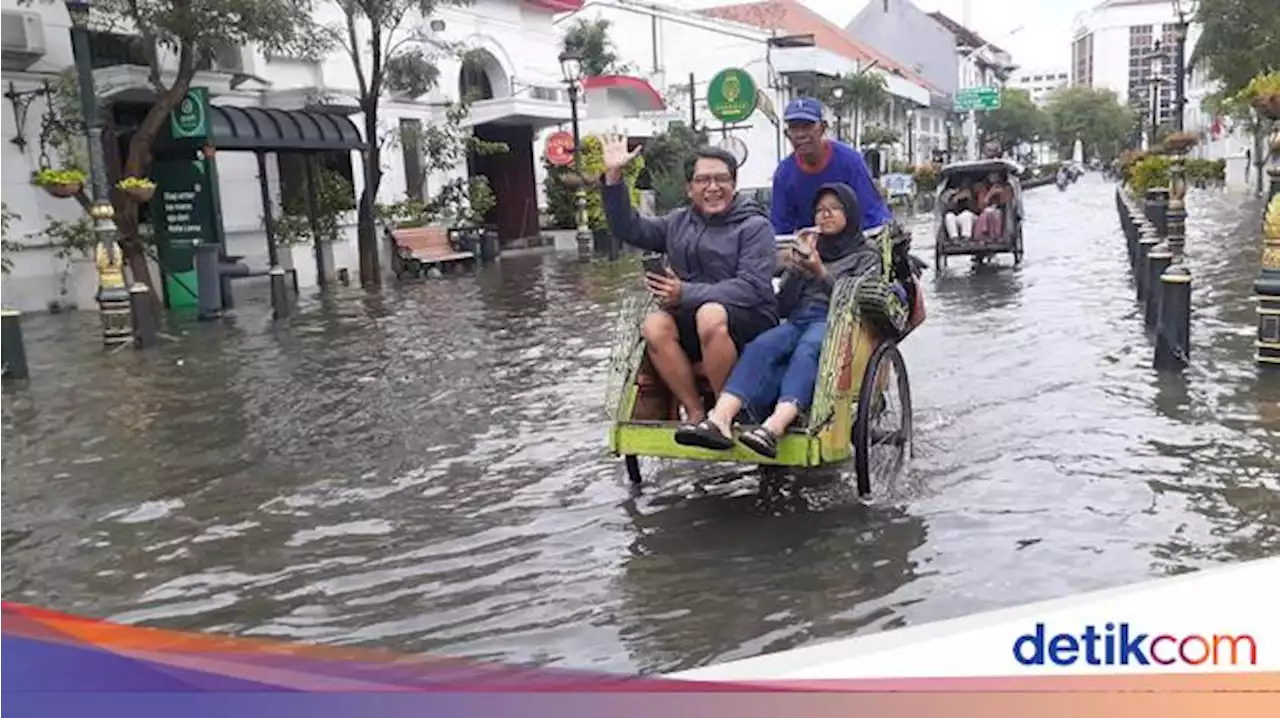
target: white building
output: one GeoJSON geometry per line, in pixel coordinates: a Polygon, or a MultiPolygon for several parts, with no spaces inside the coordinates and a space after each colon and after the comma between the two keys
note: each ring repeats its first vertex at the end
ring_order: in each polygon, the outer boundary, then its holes
{"type": "Polygon", "coordinates": [[[1164,50],[1172,50],[1177,21],[1171,0],[1109,0],[1075,17],[1071,50],[1071,84],[1110,89],[1137,110],[1144,119],[1144,126],[1151,127],[1153,114],[1157,125],[1172,122],[1174,110],[1174,63],[1160,56],[1164,50]]]}
{"type": "MultiPolygon", "coordinates": [[[[812,93],[817,78],[867,69],[882,74],[894,102],[874,118],[863,118],[862,124],[885,124],[903,133],[904,140],[896,151],[905,153],[908,110],[927,107],[930,93],[923,80],[891,60],[857,42],[844,31],[794,0],[774,0],[745,4],[720,4],[695,10],[632,0],[588,0],[580,11],[559,21],[564,27],[577,18],[610,20],[610,37],[621,62],[640,68],[635,78],[596,78],[587,82],[587,119],[581,126],[584,133],[615,130],[637,138],[662,132],[671,119],[686,121],[691,116],[689,84],[693,79],[695,103],[693,113],[715,142],[724,141],[724,125],[706,110],[706,90],[714,75],[724,68],[738,68],[752,76],[760,95],[753,115],[726,132],[744,144],[747,156],[739,171],[739,185],[744,188],[769,188],[777,162],[791,152],[779,120],[786,103],[795,96],[812,93]],[[780,46],[777,37],[808,36],[808,46],[780,46]],[[662,108],[656,108],[656,98],[662,99],[662,108]]],[[[917,134],[912,148],[927,156],[928,139],[944,130],[941,123],[929,123],[929,135],[917,134]]]]}
{"type": "Polygon", "coordinates": [[[1052,93],[1058,89],[1069,85],[1070,81],[1069,72],[1062,68],[1051,68],[1049,69],[1023,69],[1010,81],[1009,86],[1027,91],[1038,106],[1043,107],[1052,93]]]}
{"type": "MultiPolygon", "coordinates": [[[[562,35],[552,21],[555,14],[580,8],[580,0],[475,0],[465,7],[444,9],[429,19],[406,21],[403,31],[412,43],[458,43],[477,50],[478,62],[465,70],[457,59],[442,63],[438,88],[420,98],[386,98],[380,108],[383,134],[405,124],[439,122],[446,104],[459,99],[462,86],[482,92],[483,99],[472,106],[470,121],[479,136],[508,142],[512,152],[482,159],[452,173],[481,172],[490,178],[499,201],[491,217],[505,241],[538,233],[535,135],[544,127],[567,121],[570,112],[558,62],[562,35]]],[[[38,166],[40,118],[46,110],[43,98],[32,94],[20,113],[16,102],[5,100],[3,119],[3,195],[6,206],[22,216],[10,228],[9,240],[27,244],[28,250],[5,255],[15,264],[2,289],[5,307],[39,311],[58,299],[92,309],[96,278],[86,259],[58,260],[43,233],[47,216],[71,220],[82,215],[74,201],[55,199],[30,184],[31,172],[38,166]],[[64,272],[68,278],[65,298],[60,289],[64,272]],[[20,135],[27,141],[22,148],[12,140],[20,135]]],[[[318,63],[265,55],[256,47],[228,48],[192,85],[208,87],[213,108],[254,108],[257,117],[267,117],[259,110],[316,110],[348,116],[356,129],[364,125],[351,99],[356,95],[356,80],[350,60],[338,51],[318,63]]],[[[67,11],[63,3],[18,4],[16,0],[3,0],[5,36],[3,82],[22,93],[40,89],[42,82],[73,65],[67,11]]],[[[217,156],[222,231],[229,254],[242,256],[250,268],[265,269],[267,253],[257,159],[252,152],[218,151],[217,156]]],[[[92,35],[96,85],[109,130],[125,133],[152,101],[144,62],[127,51],[126,37],[98,31],[92,35]]],[[[414,161],[393,147],[384,150],[379,202],[391,203],[413,193],[431,194],[446,177],[410,178],[414,161]]],[[[267,152],[266,176],[274,216],[296,173],[289,153],[267,152]]],[[[283,249],[282,264],[295,266],[302,288],[318,282],[310,246],[283,249]]],[[[325,163],[351,177],[357,198],[363,187],[360,152],[326,153],[325,163]]],[[[333,254],[337,266],[357,275],[354,215],[333,254]]],[[[324,4],[317,11],[317,21],[337,21],[341,17],[336,5],[324,4]]],[[[215,113],[214,132],[227,117],[244,117],[244,113],[223,109],[215,113]]]]}
{"type": "MultiPolygon", "coordinates": [[[[1183,114],[1184,131],[1199,133],[1200,141],[1190,152],[1191,157],[1225,161],[1226,185],[1234,189],[1252,189],[1256,187],[1257,168],[1254,163],[1255,140],[1246,123],[1232,118],[1216,115],[1204,106],[1204,100],[1218,89],[1219,83],[1208,78],[1207,68],[1201,63],[1194,65],[1188,64],[1185,85],[1185,104],[1183,114]]],[[[1186,42],[1187,57],[1191,58],[1202,31],[1201,25],[1191,24],[1186,42]]]]}

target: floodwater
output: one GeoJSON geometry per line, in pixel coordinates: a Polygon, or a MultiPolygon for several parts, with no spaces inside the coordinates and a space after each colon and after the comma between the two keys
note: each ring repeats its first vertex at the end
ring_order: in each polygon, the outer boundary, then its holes
{"type": "MultiPolygon", "coordinates": [[[[1188,248],[1194,273],[1193,366],[1183,375],[1157,375],[1134,295],[1109,183],[1092,174],[1063,193],[1051,187],[1028,192],[1025,266],[974,269],[955,257],[942,277],[926,272],[929,320],[903,346],[914,395],[917,445],[914,459],[887,499],[865,506],[841,482],[783,495],[698,496],[683,489],[706,466],[670,464],[638,498],[630,493],[620,460],[607,455],[604,398],[612,318],[622,293],[639,282],[631,266],[581,265],[562,255],[514,256],[475,277],[447,277],[370,296],[350,288],[330,298],[304,297],[298,316],[273,328],[261,298],[244,297],[232,321],[171,328],[181,338],[148,355],[129,350],[103,356],[91,313],[25,318],[32,381],[5,389],[3,411],[3,598],[122,622],[626,672],[685,669],[851,634],[866,633],[1280,553],[1280,376],[1262,377],[1251,359],[1261,201],[1215,191],[1192,191],[1188,248]]],[[[915,251],[932,258],[928,223],[920,221],[915,251]]]]}

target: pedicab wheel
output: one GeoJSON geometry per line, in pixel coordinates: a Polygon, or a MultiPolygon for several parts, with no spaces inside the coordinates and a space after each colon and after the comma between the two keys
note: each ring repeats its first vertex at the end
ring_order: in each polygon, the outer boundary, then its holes
{"type": "Polygon", "coordinates": [[[886,479],[901,468],[910,455],[913,435],[912,408],[909,380],[902,355],[892,341],[884,341],[873,353],[868,363],[859,394],[856,414],[851,436],[858,492],[863,497],[870,497],[874,479],[886,479]]]}
{"type": "Polygon", "coordinates": [[[641,485],[643,478],[640,468],[639,459],[636,455],[624,455],[624,461],[628,477],[632,485],[637,486],[641,485]]]}
{"type": "Polygon", "coordinates": [[[1014,262],[1015,266],[1019,266],[1022,263],[1024,255],[1023,240],[1021,227],[1019,227],[1015,236],[1014,255],[1014,262]]]}

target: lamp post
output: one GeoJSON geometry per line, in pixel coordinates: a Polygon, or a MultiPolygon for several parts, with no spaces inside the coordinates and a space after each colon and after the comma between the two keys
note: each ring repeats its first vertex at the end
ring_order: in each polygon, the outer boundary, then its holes
{"type": "Polygon", "coordinates": [[[130,295],[124,278],[123,260],[116,244],[117,229],[114,220],[114,209],[109,199],[105,164],[102,146],[102,130],[91,66],[88,23],[90,14],[90,0],[65,0],[70,17],[73,50],[80,94],[81,109],[86,127],[92,194],[92,205],[89,212],[94,221],[94,230],[97,240],[95,253],[98,278],[97,300],[99,304],[104,346],[116,346],[131,342],[130,295]]]}
{"type": "Polygon", "coordinates": [[[909,165],[915,166],[914,143],[915,125],[914,121],[915,117],[915,110],[909,107],[905,112],[906,120],[907,159],[909,165]]]}
{"type": "Polygon", "coordinates": [[[840,86],[835,86],[831,91],[835,113],[836,127],[836,137],[837,141],[843,141],[843,117],[844,107],[842,101],[844,93],[844,88],[840,86]]]}
{"type": "Polygon", "coordinates": [[[574,144],[573,150],[574,170],[579,182],[575,195],[577,223],[576,240],[579,259],[583,261],[589,261],[592,253],[593,236],[588,225],[588,219],[586,209],[586,179],[583,175],[582,166],[582,146],[579,126],[578,107],[579,85],[582,75],[582,55],[580,51],[571,49],[562,53],[559,57],[570,100],[572,129],[574,144]]]}

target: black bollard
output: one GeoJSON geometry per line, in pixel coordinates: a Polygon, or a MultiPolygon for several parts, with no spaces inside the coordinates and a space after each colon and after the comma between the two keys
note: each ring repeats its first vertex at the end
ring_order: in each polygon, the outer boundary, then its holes
{"type": "Polygon", "coordinates": [[[1145,215],[1156,228],[1159,236],[1163,237],[1167,236],[1167,216],[1169,193],[1169,188],[1153,188],[1146,191],[1146,200],[1144,206],[1145,215]]]}
{"type": "Polygon", "coordinates": [[[198,315],[199,321],[208,321],[220,317],[224,308],[223,284],[225,280],[221,275],[220,244],[196,242],[195,246],[196,254],[195,261],[197,273],[198,315]]]}
{"type": "Polygon", "coordinates": [[[1191,276],[1184,266],[1179,264],[1171,267],[1160,278],[1163,297],[1160,303],[1160,313],[1157,330],[1154,366],[1157,370],[1181,370],[1189,363],[1190,349],[1191,276]]]}
{"type": "Polygon", "coordinates": [[[1150,250],[1148,257],[1148,271],[1145,283],[1149,290],[1145,299],[1145,325],[1150,329],[1157,328],[1164,292],[1161,286],[1162,279],[1172,261],[1173,255],[1166,244],[1160,244],[1150,250]]]}
{"type": "Polygon", "coordinates": [[[1126,237],[1128,246],[1131,268],[1136,267],[1137,262],[1140,234],[1140,228],[1142,225],[1142,218],[1141,213],[1130,208],[1128,231],[1126,237]]]}
{"type": "Polygon", "coordinates": [[[1145,302],[1149,289],[1148,283],[1149,269],[1149,252],[1160,243],[1159,237],[1155,236],[1154,231],[1147,226],[1144,230],[1139,242],[1137,257],[1134,268],[1135,282],[1137,286],[1137,296],[1139,300],[1145,302]]]}
{"type": "Polygon", "coordinates": [[[3,310],[0,315],[0,354],[2,354],[3,370],[2,374],[4,379],[25,379],[29,378],[29,372],[21,324],[21,312],[14,310],[3,310]]]}
{"type": "Polygon", "coordinates": [[[130,299],[130,309],[135,348],[146,349],[154,347],[158,344],[158,329],[150,290],[145,283],[137,282],[129,289],[130,299]]]}
{"type": "Polygon", "coordinates": [[[289,315],[289,301],[285,270],[278,266],[274,266],[269,271],[271,290],[271,299],[274,318],[279,319],[289,315]]]}

